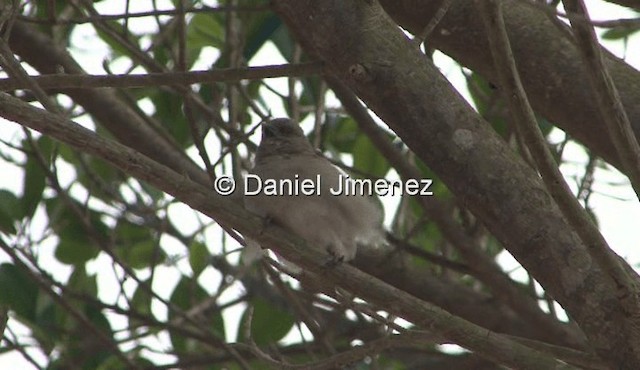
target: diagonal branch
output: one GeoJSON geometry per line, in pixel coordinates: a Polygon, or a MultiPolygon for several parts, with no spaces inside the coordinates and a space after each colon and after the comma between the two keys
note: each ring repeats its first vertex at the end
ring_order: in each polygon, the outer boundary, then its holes
{"type": "MultiPolygon", "coordinates": [[[[42,89],[65,89],[76,88],[81,89],[110,87],[115,88],[132,88],[175,85],[180,86],[203,83],[225,82],[247,80],[253,80],[282,77],[302,77],[322,74],[322,64],[314,62],[293,64],[230,68],[207,71],[172,72],[162,73],[110,75],[65,74],[30,76],[42,89]]],[[[25,81],[10,78],[0,79],[0,91],[7,91],[30,88],[25,81]]]]}
{"type": "MultiPolygon", "coordinates": [[[[566,31],[556,26],[545,10],[531,4],[532,0],[503,0],[505,22],[523,84],[535,112],[565,131],[577,140],[587,146],[598,156],[622,170],[621,162],[601,120],[593,93],[580,58],[580,53],[573,39],[569,38],[566,31]]],[[[487,41],[477,36],[483,32],[483,25],[471,1],[455,0],[430,37],[430,45],[448,55],[461,64],[490,81],[497,82],[497,71],[494,66],[487,41]]],[[[640,72],[605,50],[602,50],[605,62],[619,92],[636,136],[640,135],[640,91],[637,87],[640,82],[640,72]]],[[[390,0],[380,0],[381,5],[400,26],[414,34],[421,32],[437,12],[440,1],[390,0]]],[[[638,3],[638,0],[609,0],[613,2],[638,3]]]]}
{"type": "MultiPolygon", "coordinates": [[[[583,344],[580,335],[559,324],[541,311],[535,299],[523,295],[521,291],[482,250],[476,241],[465,233],[461,226],[452,219],[445,210],[445,204],[436,198],[416,197],[426,215],[437,224],[443,234],[467,262],[474,276],[488,287],[496,297],[504,301],[525,320],[532,322],[546,340],[572,344],[578,346],[583,344]]],[[[420,178],[420,173],[416,167],[408,163],[397,150],[380,131],[370,115],[357,98],[344,84],[333,78],[329,78],[330,85],[349,113],[357,120],[360,127],[395,168],[403,179],[420,178]]]]}
{"type": "Polygon", "coordinates": [[[638,197],[640,197],[640,148],[633,131],[628,117],[615,84],[607,67],[604,62],[603,56],[593,27],[583,20],[589,20],[588,12],[582,0],[563,0],[564,7],[570,12],[569,17],[576,40],[581,52],[582,59],[587,67],[587,76],[592,88],[600,115],[622,163],[623,168],[629,179],[638,197]]]}
{"type": "MultiPolygon", "coordinates": [[[[502,92],[509,105],[510,111],[519,131],[523,136],[546,185],[562,212],[581,238],[593,258],[613,281],[618,296],[629,315],[629,321],[634,322],[640,311],[638,300],[638,289],[635,281],[620,262],[620,258],[612,252],[604,238],[571,192],[568,185],[561,174],[538,126],[532,109],[520,81],[504,24],[500,4],[494,0],[475,0],[483,18],[494,58],[502,92]]],[[[623,329],[630,343],[636,342],[635,324],[623,329]]],[[[613,366],[620,358],[614,357],[609,359],[613,366]]]]}
{"type": "MultiPolygon", "coordinates": [[[[616,287],[593,259],[556,205],[537,174],[517,156],[489,125],[480,118],[451,86],[433,64],[411,45],[408,39],[386,15],[377,2],[326,0],[275,0],[276,10],[312,57],[325,62],[327,72],[347,84],[413,151],[425,164],[429,166],[465,206],[484,222],[487,228],[504,246],[566,310],[588,336],[600,356],[612,358],[614,353],[625,352],[621,348],[626,341],[627,348],[634,346],[624,334],[636,326],[616,294],[616,287]]],[[[640,357],[631,350],[627,363],[640,365],[640,357]]]]}
{"type": "Polygon", "coordinates": [[[229,225],[238,231],[255,239],[263,245],[275,249],[292,262],[363,298],[388,309],[393,314],[413,322],[420,327],[504,365],[522,369],[552,368],[557,369],[574,369],[572,367],[498,334],[472,324],[391,286],[349,265],[340,265],[328,272],[322,262],[324,258],[320,249],[307,248],[296,238],[276,227],[264,227],[263,221],[258,217],[249,213],[232,202],[170,169],[153,161],[123,145],[101,137],[79,125],[31,106],[5,94],[0,94],[0,115],[65,143],[83,152],[99,157],[125,172],[140,179],[181,200],[193,208],[224,224],[229,225]]]}
{"type": "MultiPolygon", "coordinates": [[[[141,119],[139,115],[120,100],[113,89],[69,89],[63,91],[83,107],[97,121],[108,129],[119,141],[176,170],[189,175],[189,177],[203,184],[208,184],[208,177],[187,155],[177,148],[177,144],[165,135],[160,134],[141,119]]],[[[37,30],[21,22],[16,22],[12,28],[9,43],[12,51],[21,56],[22,60],[26,62],[44,74],[53,74],[61,69],[70,74],[86,74],[81,67],[66,50],[55,44],[52,39],[37,30]]]]}

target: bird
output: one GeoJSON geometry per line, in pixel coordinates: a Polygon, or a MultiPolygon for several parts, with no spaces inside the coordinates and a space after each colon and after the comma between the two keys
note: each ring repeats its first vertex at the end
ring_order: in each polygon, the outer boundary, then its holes
{"type": "Polygon", "coordinates": [[[297,123],[287,118],[276,118],[262,124],[262,137],[256,152],[254,166],[250,173],[256,175],[263,181],[297,180],[318,181],[316,193],[308,195],[271,195],[261,194],[245,197],[244,204],[246,209],[282,227],[304,239],[310,247],[322,249],[328,253],[329,261],[346,262],[354,260],[359,245],[376,245],[384,242],[383,219],[382,207],[369,195],[331,195],[330,188],[337,189],[340,181],[344,180],[347,174],[333,164],[314,149],[297,123]]]}

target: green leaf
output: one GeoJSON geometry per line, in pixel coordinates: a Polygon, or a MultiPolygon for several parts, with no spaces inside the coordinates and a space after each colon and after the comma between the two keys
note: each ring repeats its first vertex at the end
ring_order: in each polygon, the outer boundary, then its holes
{"type": "MultiPolygon", "coordinates": [[[[74,326],[70,334],[63,343],[62,347],[62,353],[60,357],[65,358],[73,359],[74,364],[81,364],[81,369],[95,369],[113,353],[93,331],[87,331],[87,327],[74,320],[74,326]]],[[[91,324],[102,333],[105,338],[113,338],[113,333],[108,320],[100,308],[90,304],[85,304],[83,310],[84,315],[91,324]]]]}
{"type": "Polygon", "coordinates": [[[159,247],[157,239],[149,228],[138,225],[125,220],[120,220],[115,230],[116,255],[131,267],[135,269],[142,269],[150,266],[152,262],[162,262],[166,257],[165,253],[159,247]]]}
{"type": "Polygon", "coordinates": [[[59,147],[59,154],[66,162],[73,166],[77,173],[77,181],[90,191],[92,196],[105,200],[108,204],[112,199],[112,193],[104,190],[109,190],[117,189],[127,177],[120,171],[99,158],[75,151],[76,150],[66,145],[61,144],[59,147]],[[101,184],[96,186],[96,180],[101,184]]]}
{"type": "MultiPolygon", "coordinates": [[[[287,312],[280,309],[260,298],[256,298],[252,300],[253,314],[251,325],[251,335],[256,344],[261,345],[266,345],[270,343],[276,342],[284,337],[291,329],[295,322],[294,318],[287,312]]],[[[246,310],[240,322],[239,338],[244,341],[244,328],[248,319],[249,310],[246,310]]]]}
{"type": "Polygon", "coordinates": [[[213,13],[198,13],[193,16],[187,27],[187,45],[193,49],[200,49],[204,47],[209,46],[219,49],[224,45],[224,29],[213,13]]]}
{"type": "Polygon", "coordinates": [[[52,160],[52,156],[55,146],[52,140],[46,136],[41,136],[32,144],[30,140],[24,139],[23,146],[29,155],[25,167],[25,174],[23,186],[22,204],[23,216],[28,217],[32,217],[38,205],[42,199],[42,195],[46,184],[46,172],[39,158],[36,157],[35,150],[41,156],[45,166],[49,166],[52,160]]]}
{"type": "Polygon", "coordinates": [[[282,25],[282,20],[276,14],[268,12],[261,12],[257,14],[261,17],[254,20],[249,28],[243,54],[244,59],[249,60],[263,47],[266,42],[271,39],[274,34],[282,25]]]}
{"type": "Polygon", "coordinates": [[[60,234],[60,240],[56,248],[55,257],[61,262],[66,264],[78,266],[94,258],[98,255],[99,250],[92,245],[92,243],[85,235],[81,234],[83,229],[75,224],[71,227],[66,227],[64,234],[60,234]]]}
{"type": "Polygon", "coordinates": [[[23,319],[29,322],[34,322],[36,318],[36,311],[38,291],[36,283],[23,271],[15,265],[8,263],[0,264],[0,304],[8,307],[23,319]]]}
{"type": "MultiPolygon", "coordinates": [[[[423,226],[418,228],[417,231],[414,231],[410,240],[413,245],[418,246],[425,250],[429,252],[434,252],[438,250],[441,245],[443,238],[441,233],[439,229],[433,222],[429,222],[423,226]]],[[[417,257],[413,260],[420,261],[424,261],[424,259],[422,258],[417,257]]]]}
{"type": "Polygon", "coordinates": [[[153,201],[158,201],[164,198],[164,192],[163,192],[152,186],[143,181],[140,181],[139,183],[142,189],[153,201]]]}
{"type": "Polygon", "coordinates": [[[551,132],[554,127],[549,121],[542,117],[538,116],[536,116],[536,121],[537,119],[538,126],[542,133],[545,137],[551,132]]]}
{"type": "Polygon", "coordinates": [[[629,37],[635,33],[637,33],[640,29],[632,27],[627,27],[621,26],[623,27],[615,27],[605,31],[601,34],[602,39],[609,40],[617,40],[624,39],[629,37]]]}
{"type": "Polygon", "coordinates": [[[494,236],[489,235],[487,239],[484,244],[484,252],[491,258],[496,256],[504,250],[504,248],[501,243],[502,242],[498,241],[494,236]]]}
{"type": "MultiPolygon", "coordinates": [[[[112,355],[102,362],[99,367],[96,368],[96,370],[120,370],[124,368],[124,365],[122,361],[118,356],[112,355]]],[[[154,363],[144,358],[136,357],[133,361],[138,368],[142,369],[149,368],[149,369],[158,367],[154,363]]]]}
{"type": "MultiPolygon", "coordinates": [[[[138,285],[130,301],[131,308],[137,313],[143,315],[152,317],[152,312],[151,308],[152,298],[150,294],[147,289],[142,287],[142,285],[138,285]]],[[[139,321],[135,316],[129,316],[129,324],[131,328],[136,328],[142,326],[147,325],[147,323],[139,321]]],[[[148,280],[144,282],[148,284],[148,280]]]]}
{"type": "Polygon", "coordinates": [[[126,244],[139,241],[145,240],[151,238],[151,234],[150,230],[146,228],[131,222],[123,218],[118,221],[118,223],[114,230],[115,234],[115,238],[116,243],[121,244],[126,244]]]}
{"type": "Polygon", "coordinates": [[[328,145],[328,149],[343,153],[351,153],[359,134],[357,123],[351,117],[343,117],[335,123],[328,124],[324,126],[324,130],[326,137],[325,141],[328,145]]]}
{"type": "Polygon", "coordinates": [[[202,271],[208,266],[210,254],[205,244],[198,242],[194,242],[190,245],[189,252],[189,262],[192,269],[195,277],[199,276],[202,271]]]}
{"type": "Polygon", "coordinates": [[[40,291],[37,298],[36,313],[36,320],[34,324],[30,326],[34,336],[45,353],[50,354],[55,348],[56,344],[65,336],[65,332],[61,328],[65,327],[70,319],[69,312],[55,304],[52,299],[47,293],[40,291]]]}
{"type": "MultiPolygon", "coordinates": [[[[135,60],[136,56],[133,55],[118,39],[111,36],[111,34],[104,31],[98,27],[94,27],[97,34],[109,47],[116,57],[125,56],[135,60]]],[[[116,21],[110,20],[105,21],[109,28],[113,30],[115,34],[121,35],[126,34],[130,37],[127,38],[130,43],[134,45],[139,45],[139,37],[135,37],[132,33],[124,29],[123,25],[122,25],[116,21]]]]}
{"type": "Polygon", "coordinates": [[[15,234],[16,232],[15,224],[21,217],[19,210],[20,210],[20,201],[12,192],[2,189],[0,192],[0,231],[9,234],[15,234]]]}
{"type": "Polygon", "coordinates": [[[45,188],[45,172],[36,158],[29,156],[25,166],[25,173],[23,186],[22,205],[23,214],[27,217],[32,217],[36,209],[42,198],[42,195],[45,188]]]}
{"type": "MultiPolygon", "coordinates": [[[[46,201],[46,206],[52,228],[57,234],[59,238],[55,253],[56,258],[63,263],[77,266],[86,262],[96,257],[100,251],[93,240],[88,235],[89,231],[77,214],[70,209],[63,201],[56,198],[46,201]]],[[[107,228],[100,219],[100,215],[94,211],[83,209],[79,203],[73,203],[88,221],[90,228],[93,233],[93,237],[101,239],[106,238],[106,232],[107,228]]]]}
{"type": "MultiPolygon", "coordinates": [[[[303,88],[299,98],[299,104],[304,106],[311,105],[316,105],[320,102],[319,95],[321,85],[322,81],[320,77],[310,77],[301,79],[302,86],[303,88]]],[[[304,119],[305,115],[301,115],[301,120],[304,119]]]]}
{"type": "Polygon", "coordinates": [[[89,276],[84,265],[79,266],[75,267],[67,283],[68,288],[77,293],[82,293],[87,295],[91,297],[97,297],[98,292],[96,276],[89,276]]]}
{"type": "Polygon", "coordinates": [[[162,255],[162,251],[158,244],[155,240],[145,240],[147,241],[142,241],[125,248],[129,251],[125,260],[129,265],[131,267],[135,269],[142,269],[148,267],[154,260],[156,253],[162,255]]]}
{"type": "Polygon", "coordinates": [[[467,78],[467,85],[474,104],[477,109],[479,114],[492,125],[493,129],[502,137],[506,137],[508,130],[508,126],[507,122],[499,112],[505,111],[505,107],[503,99],[495,95],[499,93],[494,86],[477,73],[474,73],[467,78]]]}
{"type": "Polygon", "coordinates": [[[368,137],[361,133],[357,139],[353,150],[354,164],[354,168],[358,169],[366,174],[376,177],[384,177],[389,170],[390,166],[386,158],[382,155],[374,144],[370,141],[368,137]]]}
{"type": "Polygon", "coordinates": [[[42,155],[44,162],[48,165],[50,165],[54,159],[53,157],[55,149],[57,152],[58,143],[54,142],[49,136],[44,135],[39,137],[36,141],[37,146],[41,155],[42,155]]]}
{"type": "Polygon", "coordinates": [[[186,147],[192,143],[192,139],[185,116],[182,110],[182,98],[174,93],[165,91],[158,90],[151,98],[156,110],[154,117],[159,120],[178,144],[186,147]]]}
{"type": "Polygon", "coordinates": [[[274,32],[271,39],[284,58],[289,62],[293,61],[295,42],[291,36],[289,32],[287,27],[279,26],[274,32]]]}
{"type": "Polygon", "coordinates": [[[334,153],[348,153],[353,154],[354,168],[368,175],[376,177],[384,177],[391,167],[386,159],[366,135],[360,131],[355,120],[349,117],[343,117],[334,123],[330,122],[324,125],[325,144],[328,150],[334,153]]]}
{"type": "MultiPolygon", "coordinates": [[[[170,302],[185,311],[187,311],[193,307],[201,303],[209,297],[208,293],[199,285],[195,279],[186,277],[182,277],[175,289],[170,298],[170,302]]],[[[196,340],[185,338],[182,334],[170,331],[170,337],[173,347],[177,352],[192,353],[197,353],[202,351],[202,344],[196,340]]],[[[224,321],[220,311],[218,311],[206,317],[210,322],[208,328],[211,334],[221,339],[225,339],[224,321]]],[[[170,309],[169,316],[169,321],[178,317],[174,311],[170,309]]]]}
{"type": "MultiPolygon", "coordinates": [[[[107,184],[111,184],[115,182],[120,183],[122,179],[118,175],[122,173],[117,169],[103,160],[93,156],[89,156],[86,162],[88,165],[88,170],[92,171],[92,175],[100,178],[103,182],[107,184]]],[[[96,186],[91,182],[86,181],[82,184],[90,185],[86,187],[91,188],[96,186]]]]}
{"type": "MultiPolygon", "coordinates": [[[[79,15],[77,11],[69,5],[68,0],[35,0],[36,8],[36,18],[41,19],[50,19],[53,14],[64,14],[70,17],[74,17],[79,15]]],[[[70,35],[76,24],[53,24],[46,22],[37,24],[38,29],[45,34],[49,35],[55,32],[60,44],[64,44],[65,40],[67,43],[70,35]]]]}
{"type": "Polygon", "coordinates": [[[96,328],[106,333],[108,337],[112,337],[111,328],[110,323],[104,314],[101,308],[94,306],[96,305],[87,304],[85,306],[84,313],[91,323],[93,323],[96,328]]]}
{"type": "Polygon", "coordinates": [[[434,196],[443,201],[449,200],[453,197],[450,191],[443,181],[441,181],[433,171],[420,160],[416,160],[416,165],[418,168],[422,177],[420,179],[429,179],[433,181],[432,185],[430,186],[429,190],[433,192],[434,196]]]}

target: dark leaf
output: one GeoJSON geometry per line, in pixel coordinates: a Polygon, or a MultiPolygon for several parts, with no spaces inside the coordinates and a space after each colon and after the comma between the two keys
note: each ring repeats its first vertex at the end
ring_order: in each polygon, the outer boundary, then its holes
{"type": "MultiPolygon", "coordinates": [[[[185,311],[186,311],[199,304],[203,303],[209,296],[205,290],[199,285],[195,279],[183,277],[178,284],[171,295],[170,302],[185,311]]],[[[193,339],[186,338],[183,334],[171,331],[170,338],[175,350],[179,352],[197,352],[201,351],[201,343],[193,339]]],[[[201,323],[203,327],[208,327],[211,335],[221,338],[225,338],[224,323],[221,313],[219,311],[207,316],[208,324],[201,323]]],[[[169,319],[172,320],[179,317],[172,309],[169,314],[169,319]]],[[[191,325],[185,324],[185,328],[191,325]]]]}
{"type": "Polygon", "coordinates": [[[21,216],[20,211],[20,200],[12,192],[2,189],[0,192],[0,231],[9,234],[15,234],[16,232],[15,223],[20,220],[21,216]]]}
{"type": "Polygon", "coordinates": [[[36,318],[36,310],[38,291],[36,283],[23,271],[15,265],[8,263],[0,264],[0,305],[8,307],[16,313],[20,318],[29,322],[34,322],[36,318]]]}
{"type": "Polygon", "coordinates": [[[21,199],[24,216],[28,217],[32,217],[36,209],[42,198],[42,195],[45,188],[45,172],[41,165],[35,157],[29,155],[25,168],[25,173],[23,187],[23,194],[21,199]]]}
{"type": "Polygon", "coordinates": [[[189,262],[192,269],[195,277],[199,276],[202,271],[208,266],[210,254],[205,244],[198,242],[194,242],[190,245],[189,252],[189,262]]]}
{"type": "MultiPolygon", "coordinates": [[[[259,345],[265,345],[276,342],[284,337],[291,329],[296,321],[290,314],[259,298],[252,300],[253,314],[251,325],[251,331],[252,339],[259,345]]],[[[244,340],[244,328],[248,319],[249,310],[246,310],[240,322],[239,337],[244,340]]]]}
{"type": "Polygon", "coordinates": [[[59,240],[55,253],[56,258],[61,262],[72,265],[80,265],[96,257],[100,251],[96,244],[98,240],[106,238],[107,228],[100,219],[100,215],[94,211],[83,209],[81,205],[77,203],[73,203],[78,211],[78,213],[71,210],[64,201],[57,199],[51,199],[46,201],[47,210],[52,228],[57,233],[59,240]]]}
{"type": "Polygon", "coordinates": [[[116,254],[129,266],[135,269],[141,269],[150,266],[152,262],[164,262],[165,254],[159,247],[157,239],[149,228],[134,224],[128,221],[123,219],[118,224],[115,229],[115,234],[116,254]]]}

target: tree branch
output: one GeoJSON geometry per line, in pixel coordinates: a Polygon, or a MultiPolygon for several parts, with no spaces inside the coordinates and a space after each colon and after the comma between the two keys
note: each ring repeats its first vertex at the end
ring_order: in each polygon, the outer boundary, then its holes
{"type": "MultiPolygon", "coordinates": [[[[493,130],[451,87],[435,66],[418,51],[375,2],[326,0],[275,0],[276,9],[312,57],[325,62],[327,72],[344,82],[381,118],[396,132],[421,160],[430,167],[465,206],[481,219],[489,230],[560,304],[588,335],[601,356],[609,356],[627,339],[621,334],[636,326],[616,294],[616,288],[593,260],[554,202],[537,174],[516,155],[493,130]],[[613,343],[610,338],[618,338],[619,342],[613,343]],[[344,24],[352,25],[346,30],[344,24]]],[[[640,359],[633,357],[628,362],[640,366],[640,359]]]]}
{"type": "Polygon", "coordinates": [[[619,93],[604,61],[594,29],[589,23],[582,21],[590,19],[583,1],[579,0],[563,0],[564,7],[570,12],[569,17],[576,40],[581,52],[582,59],[587,67],[587,76],[596,99],[598,110],[621,161],[623,169],[629,178],[637,196],[640,197],[640,149],[624,107],[621,101],[619,93]]]}
{"type": "Polygon", "coordinates": [[[572,367],[504,337],[465,321],[393,287],[349,265],[339,265],[328,272],[322,262],[324,258],[320,249],[306,247],[297,239],[276,226],[264,228],[262,219],[240,208],[233,202],[157,163],[123,145],[101,137],[78,125],[28,105],[6,94],[0,94],[0,115],[66,143],[80,151],[100,157],[121,170],[144,181],[183,201],[191,207],[226,225],[230,225],[238,231],[257,240],[261,244],[276,250],[292,262],[363,298],[388,309],[393,314],[413,322],[418,326],[502,364],[522,369],[537,369],[541,368],[568,369],[572,367]]]}
{"type": "MultiPolygon", "coordinates": [[[[524,88],[536,113],[544,117],[590,148],[595,154],[624,171],[621,162],[601,120],[593,119],[600,116],[594,96],[580,58],[580,53],[573,40],[550,20],[546,11],[520,0],[503,0],[505,24],[513,46],[513,51],[524,88]]],[[[455,0],[430,37],[430,46],[436,48],[493,83],[497,82],[497,74],[487,41],[477,36],[483,32],[482,23],[475,10],[472,2],[465,0],[455,0]]],[[[640,136],[640,90],[636,89],[640,82],[640,72],[603,49],[604,60],[619,91],[622,102],[626,110],[636,136],[640,136]]],[[[422,31],[438,10],[440,1],[394,0],[379,0],[392,19],[415,35],[422,31]]],[[[615,0],[614,2],[637,3],[637,0],[615,0]]]]}
{"type": "MultiPolygon", "coordinates": [[[[162,73],[111,75],[62,74],[30,76],[41,88],[61,90],[70,88],[77,89],[102,88],[108,87],[113,88],[132,88],[175,85],[182,86],[203,83],[223,82],[295,76],[300,77],[322,74],[322,67],[320,63],[310,62],[296,65],[291,64],[232,68],[207,71],[172,72],[162,73]]],[[[31,87],[24,82],[13,78],[0,79],[0,91],[9,91],[19,89],[30,89],[31,87]]]]}
{"type": "MultiPolygon", "coordinates": [[[[494,58],[502,92],[509,105],[511,114],[531,153],[546,185],[562,212],[581,238],[594,260],[608,275],[616,289],[616,293],[625,309],[629,314],[627,319],[634,324],[621,330],[626,330],[624,336],[632,348],[617,348],[607,356],[603,353],[599,353],[608,360],[612,366],[618,367],[620,362],[633,357],[633,343],[637,343],[635,329],[640,323],[637,318],[640,307],[637,298],[638,294],[635,281],[621,264],[619,257],[612,252],[604,238],[597,229],[571,192],[546,144],[520,81],[504,24],[500,4],[494,0],[475,0],[486,26],[489,42],[494,58]]],[[[589,336],[595,335],[587,332],[589,336]]]]}
{"type": "MultiPolygon", "coordinates": [[[[445,237],[461,255],[472,271],[471,274],[486,285],[496,297],[508,305],[523,318],[525,322],[534,322],[534,330],[538,331],[539,335],[549,341],[577,346],[581,346],[585,343],[580,334],[573,332],[542,312],[535,299],[523,295],[522,290],[518,288],[482,250],[481,246],[474,240],[468,236],[459,224],[448,215],[445,204],[437,198],[415,197],[425,213],[439,228],[445,237]]],[[[420,173],[416,167],[408,163],[377,126],[370,115],[357,98],[343,83],[334,78],[328,77],[332,88],[347,110],[357,121],[360,127],[398,172],[403,179],[417,179],[421,177],[420,173]]]]}

